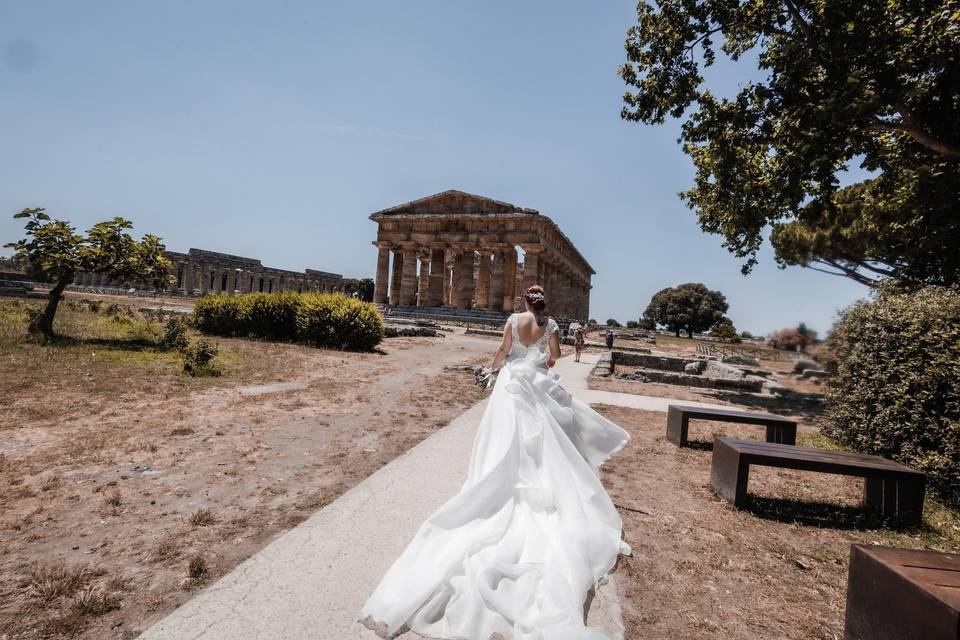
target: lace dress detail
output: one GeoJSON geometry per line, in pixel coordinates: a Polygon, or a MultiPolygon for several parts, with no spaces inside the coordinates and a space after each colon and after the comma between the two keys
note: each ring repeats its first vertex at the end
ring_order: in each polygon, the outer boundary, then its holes
{"type": "Polygon", "coordinates": [[[546,345],[558,325],[549,318],[543,335],[533,344],[525,347],[518,337],[516,313],[509,318],[513,337],[510,352],[499,374],[475,438],[466,482],[455,496],[431,514],[361,608],[359,620],[385,639],[409,629],[424,637],[465,640],[609,640],[608,632],[584,625],[584,605],[588,593],[612,568],[619,553],[629,553],[629,546],[621,540],[623,522],[598,477],[596,468],[630,441],[627,433],[561,388],[558,376],[546,366],[550,356],[546,345]]]}
{"type": "Polygon", "coordinates": [[[511,348],[507,358],[510,360],[526,356],[532,349],[543,353],[547,353],[547,346],[550,336],[560,329],[552,317],[548,318],[542,335],[536,342],[528,346],[523,344],[519,337],[519,314],[513,314],[509,317],[509,321],[511,328],[511,348]]]}

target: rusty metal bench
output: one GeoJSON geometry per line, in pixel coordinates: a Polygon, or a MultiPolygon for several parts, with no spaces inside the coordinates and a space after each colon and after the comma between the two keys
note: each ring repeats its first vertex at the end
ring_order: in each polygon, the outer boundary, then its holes
{"type": "Polygon", "coordinates": [[[767,413],[749,412],[730,409],[710,408],[687,405],[669,404],[667,415],[667,440],[682,447],[688,443],[688,427],[690,419],[730,422],[766,426],[766,441],[791,445],[795,444],[797,427],[796,421],[767,413]]]}
{"type": "Polygon", "coordinates": [[[877,510],[885,517],[897,518],[907,523],[917,524],[921,521],[925,487],[925,474],[877,456],[728,438],[717,437],[714,441],[711,471],[711,484],[717,494],[739,508],[745,507],[747,502],[747,488],[750,466],[755,465],[864,477],[864,505],[877,510]]]}
{"type": "Polygon", "coordinates": [[[845,630],[845,640],[957,640],[960,636],[960,555],[852,544],[849,569],[845,630]]]}

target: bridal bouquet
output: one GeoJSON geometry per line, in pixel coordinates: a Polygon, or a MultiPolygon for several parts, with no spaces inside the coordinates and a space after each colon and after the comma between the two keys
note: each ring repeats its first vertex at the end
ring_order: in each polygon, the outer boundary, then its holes
{"type": "Polygon", "coordinates": [[[477,367],[474,371],[476,383],[481,389],[488,389],[493,385],[496,379],[496,374],[488,367],[477,367]]]}

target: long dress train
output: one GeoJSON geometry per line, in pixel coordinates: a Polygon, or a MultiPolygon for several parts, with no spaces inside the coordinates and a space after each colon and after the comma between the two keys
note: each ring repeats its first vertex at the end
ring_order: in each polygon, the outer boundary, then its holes
{"type": "Polygon", "coordinates": [[[629,548],[621,539],[622,522],[595,470],[628,442],[630,435],[561,388],[558,376],[547,368],[549,335],[557,329],[552,318],[541,340],[528,347],[519,342],[515,315],[511,317],[513,337],[511,351],[497,379],[474,442],[467,480],[460,491],[424,522],[409,545],[390,568],[360,611],[361,621],[385,638],[408,628],[428,638],[486,640],[499,634],[505,640],[596,640],[610,638],[606,632],[583,624],[586,593],[613,567],[619,552],[629,553],[629,548]]]}

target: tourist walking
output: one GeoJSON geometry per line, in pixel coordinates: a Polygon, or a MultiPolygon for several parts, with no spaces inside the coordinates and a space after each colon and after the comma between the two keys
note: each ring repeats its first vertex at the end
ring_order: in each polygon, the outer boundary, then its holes
{"type": "Polygon", "coordinates": [[[561,355],[558,324],[545,314],[546,301],[543,289],[535,284],[524,293],[525,312],[512,314],[503,329],[503,337],[490,368],[478,371],[478,382],[487,387],[496,379],[475,439],[466,481],[460,491],[426,520],[362,607],[361,622],[385,639],[407,628],[424,637],[475,640],[544,640],[559,639],[598,640],[610,638],[605,631],[584,626],[584,605],[587,594],[612,568],[619,553],[630,554],[630,547],[621,540],[622,522],[596,471],[602,463],[628,443],[629,434],[562,389],[552,367],[561,355]]]}
{"type": "Polygon", "coordinates": [[[605,339],[607,348],[612,350],[614,342],[614,334],[611,328],[608,328],[605,333],[605,339]]]}
{"type": "Polygon", "coordinates": [[[584,345],[585,340],[583,330],[579,325],[576,330],[574,335],[575,357],[575,362],[580,362],[581,353],[584,345]]]}

